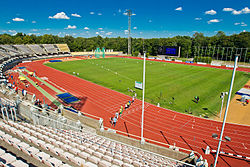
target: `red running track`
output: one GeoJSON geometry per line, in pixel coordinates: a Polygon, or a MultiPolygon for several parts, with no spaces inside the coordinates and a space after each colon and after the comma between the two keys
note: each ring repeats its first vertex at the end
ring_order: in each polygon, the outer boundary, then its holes
{"type": "MultiPolygon", "coordinates": [[[[205,155],[204,150],[207,145],[212,149],[217,149],[218,141],[211,138],[212,133],[220,133],[222,123],[215,121],[192,116],[161,108],[146,102],[145,108],[144,125],[144,137],[164,143],[192,150],[199,152],[202,156],[208,160],[209,164],[214,163],[214,155],[205,155]]],[[[35,71],[39,77],[47,77],[49,81],[57,85],[78,97],[84,97],[87,99],[80,111],[104,118],[104,126],[110,127],[109,119],[113,116],[116,111],[129,100],[131,100],[131,97],[76,77],[43,65],[43,60],[20,65],[28,67],[28,70],[35,71]]],[[[224,135],[231,137],[232,141],[227,143],[223,142],[221,147],[223,151],[248,157],[250,157],[250,126],[249,126],[226,123],[224,135]]],[[[139,136],[140,136],[141,102],[140,100],[135,100],[131,107],[123,113],[123,117],[119,118],[116,128],[114,129],[139,136]]],[[[224,156],[220,156],[218,166],[249,166],[250,162],[243,160],[224,156]]],[[[43,88],[46,90],[50,88],[43,88]]]]}

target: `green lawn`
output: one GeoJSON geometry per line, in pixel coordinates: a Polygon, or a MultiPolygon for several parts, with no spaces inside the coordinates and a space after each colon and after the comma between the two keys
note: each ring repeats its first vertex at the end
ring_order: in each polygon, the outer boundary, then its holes
{"type": "MultiPolygon", "coordinates": [[[[209,116],[214,116],[219,112],[221,104],[220,93],[224,91],[228,91],[229,89],[231,79],[232,71],[217,69],[184,65],[159,62],[147,61],[146,68],[146,85],[145,100],[153,104],[160,103],[160,106],[166,108],[185,113],[185,109],[195,115],[200,115],[204,114],[209,116]],[[197,104],[192,101],[195,95],[200,97],[200,102],[197,104]],[[174,102],[172,99],[174,97],[174,102]]],[[[79,77],[84,79],[120,92],[132,96],[133,94],[127,91],[128,87],[136,91],[139,98],[142,98],[142,91],[134,88],[135,81],[142,81],[142,73],[143,61],[141,60],[118,58],[107,58],[105,59],[98,59],[48,63],[46,65],[53,68],[66,72],[73,75],[73,72],[79,73],[79,77]]],[[[250,77],[250,73],[238,72],[237,71],[235,79],[233,93],[243,87],[250,77]]]]}

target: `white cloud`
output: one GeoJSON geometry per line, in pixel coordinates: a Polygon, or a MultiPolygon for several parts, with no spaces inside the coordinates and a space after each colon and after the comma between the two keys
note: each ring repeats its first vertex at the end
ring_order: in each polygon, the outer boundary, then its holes
{"type": "Polygon", "coordinates": [[[133,27],[134,30],[137,30],[137,27],[133,27]]]}
{"type": "Polygon", "coordinates": [[[13,34],[11,35],[16,35],[18,33],[14,30],[9,30],[7,31],[13,34]]]}
{"type": "Polygon", "coordinates": [[[61,13],[57,13],[57,14],[53,16],[49,16],[50,19],[71,19],[63,12],[59,12],[61,13]]]}
{"type": "Polygon", "coordinates": [[[214,15],[217,13],[216,11],[212,9],[213,10],[206,11],[205,14],[214,15]]]}
{"type": "Polygon", "coordinates": [[[238,25],[245,27],[243,26],[247,26],[248,25],[244,22],[240,22],[242,23],[235,23],[233,24],[237,26],[238,25]]]}
{"type": "Polygon", "coordinates": [[[6,22],[6,24],[10,24],[10,22],[6,22]]]}
{"type": "Polygon", "coordinates": [[[84,27],[84,30],[89,30],[89,28],[88,27],[84,27]]]}
{"type": "Polygon", "coordinates": [[[202,20],[202,18],[195,18],[195,20],[202,20]]]}
{"type": "Polygon", "coordinates": [[[125,15],[125,16],[129,14],[125,12],[122,14],[125,15]]]}
{"type": "Polygon", "coordinates": [[[91,16],[92,15],[96,14],[94,12],[90,12],[91,16]]]}
{"type": "Polygon", "coordinates": [[[236,11],[238,10],[233,10],[232,13],[234,15],[246,14],[250,13],[250,9],[247,7],[243,8],[242,10],[236,11]]]}
{"type": "Polygon", "coordinates": [[[250,9],[247,7],[245,7],[245,8],[241,10],[244,14],[250,13],[250,9]]]}
{"type": "Polygon", "coordinates": [[[208,23],[209,24],[213,23],[217,23],[221,21],[217,19],[211,19],[213,20],[209,20],[208,23]]]}
{"type": "Polygon", "coordinates": [[[12,33],[16,33],[16,31],[14,30],[8,30],[8,32],[12,33]]]}
{"type": "Polygon", "coordinates": [[[71,16],[76,17],[82,17],[80,15],[75,13],[76,14],[71,14],[71,16]]]}
{"type": "Polygon", "coordinates": [[[183,10],[182,7],[179,7],[174,10],[178,11],[182,11],[183,10]]]}
{"type": "Polygon", "coordinates": [[[107,32],[106,35],[112,35],[113,32],[107,32]]]}
{"type": "Polygon", "coordinates": [[[121,13],[121,9],[119,9],[118,12],[121,13]]]}
{"type": "Polygon", "coordinates": [[[37,22],[36,21],[32,21],[33,24],[37,22]]]}
{"type": "Polygon", "coordinates": [[[241,31],[244,32],[246,32],[246,30],[241,31]]]}
{"type": "Polygon", "coordinates": [[[101,33],[97,32],[94,34],[98,35],[101,33]]]}
{"type": "Polygon", "coordinates": [[[20,22],[18,21],[24,21],[24,19],[20,18],[15,18],[11,20],[16,21],[20,22]]]}
{"type": "Polygon", "coordinates": [[[101,13],[96,14],[100,16],[103,14],[101,13]]]}
{"type": "Polygon", "coordinates": [[[33,29],[30,31],[34,31],[35,32],[39,30],[37,29],[33,29]]]}
{"type": "Polygon", "coordinates": [[[50,31],[50,30],[51,29],[47,28],[43,30],[50,31]]]}
{"type": "Polygon", "coordinates": [[[98,28],[98,30],[103,30],[103,28],[98,28]]]}
{"type": "Polygon", "coordinates": [[[153,21],[151,19],[147,22],[151,23],[153,21]]]}
{"type": "Polygon", "coordinates": [[[127,34],[128,34],[128,30],[124,30],[124,33],[127,34]]]}
{"type": "Polygon", "coordinates": [[[75,29],[78,28],[74,25],[70,26],[72,25],[68,25],[67,28],[64,29],[75,29]]]}
{"type": "Polygon", "coordinates": [[[234,11],[234,9],[232,8],[223,8],[223,11],[228,12],[234,11]]]}
{"type": "Polygon", "coordinates": [[[232,12],[233,15],[238,15],[242,14],[242,11],[238,11],[235,10],[233,11],[232,12]]]}

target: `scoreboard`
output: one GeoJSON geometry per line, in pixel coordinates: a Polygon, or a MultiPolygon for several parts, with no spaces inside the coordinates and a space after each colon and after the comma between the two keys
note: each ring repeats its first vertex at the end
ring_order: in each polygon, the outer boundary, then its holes
{"type": "Polygon", "coordinates": [[[158,49],[158,55],[162,55],[173,56],[179,56],[180,54],[180,47],[178,46],[160,46],[158,49]]]}

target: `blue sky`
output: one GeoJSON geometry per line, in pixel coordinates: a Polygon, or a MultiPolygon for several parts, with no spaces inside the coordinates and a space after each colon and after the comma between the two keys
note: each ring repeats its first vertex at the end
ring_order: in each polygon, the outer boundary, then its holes
{"type": "Polygon", "coordinates": [[[104,0],[90,0],[86,1],[82,0],[73,0],[69,1],[61,0],[45,0],[41,1],[29,0],[14,0],[10,1],[1,1],[0,10],[0,33],[5,33],[14,34],[17,32],[23,32],[27,34],[35,34],[37,35],[50,34],[62,36],[68,35],[86,37],[90,37],[100,35],[104,37],[127,37],[128,18],[124,13],[127,9],[131,9],[135,15],[132,16],[132,37],[152,38],[167,37],[172,37],[178,35],[183,35],[192,36],[196,31],[204,33],[207,36],[215,35],[219,30],[223,31],[228,35],[245,31],[250,31],[250,0],[145,0],[141,1],[137,0],[104,0]]]}

